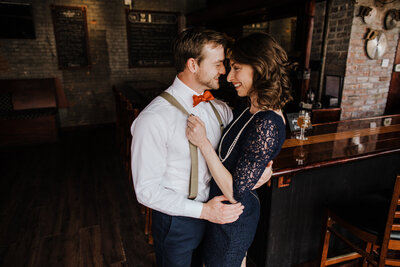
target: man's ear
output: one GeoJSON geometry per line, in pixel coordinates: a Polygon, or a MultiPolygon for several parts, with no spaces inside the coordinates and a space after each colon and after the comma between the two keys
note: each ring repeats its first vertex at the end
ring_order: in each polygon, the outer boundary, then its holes
{"type": "Polygon", "coordinates": [[[198,71],[199,67],[199,65],[198,65],[196,60],[193,58],[189,58],[186,63],[186,67],[188,68],[191,73],[196,73],[198,71]]]}

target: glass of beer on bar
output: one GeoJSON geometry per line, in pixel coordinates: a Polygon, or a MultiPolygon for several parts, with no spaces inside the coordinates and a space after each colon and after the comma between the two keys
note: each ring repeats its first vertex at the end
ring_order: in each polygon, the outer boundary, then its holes
{"type": "Polygon", "coordinates": [[[299,116],[297,120],[297,124],[300,128],[300,135],[296,136],[296,139],[303,140],[308,140],[308,138],[304,136],[305,132],[305,129],[309,127],[311,124],[310,114],[304,110],[301,110],[299,114],[299,116]]]}

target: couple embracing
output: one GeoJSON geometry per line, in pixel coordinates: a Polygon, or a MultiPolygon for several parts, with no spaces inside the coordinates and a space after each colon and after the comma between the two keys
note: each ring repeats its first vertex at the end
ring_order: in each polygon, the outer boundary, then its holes
{"type": "Polygon", "coordinates": [[[249,105],[232,111],[225,103],[214,98],[208,89],[219,89],[219,77],[226,72],[224,62],[227,42],[223,35],[215,31],[189,29],[179,35],[173,46],[175,66],[178,73],[172,85],[160,96],[154,99],[140,114],[132,124],[132,174],[137,200],[153,210],[152,231],[158,266],[191,266],[193,251],[202,243],[202,264],[208,267],[245,266],[247,251],[254,239],[260,212],[260,203],[255,189],[268,181],[272,173],[272,159],[278,154],[285,139],[285,122],[281,109],[290,99],[289,64],[285,51],[268,34],[256,33],[237,40],[228,51],[231,69],[226,79],[234,85],[238,95],[249,99],[249,105]],[[197,169],[194,193],[191,175],[192,168],[197,169]],[[196,166],[191,165],[194,160],[189,143],[195,146],[196,166]],[[177,102],[178,108],[171,102],[177,102]]]}

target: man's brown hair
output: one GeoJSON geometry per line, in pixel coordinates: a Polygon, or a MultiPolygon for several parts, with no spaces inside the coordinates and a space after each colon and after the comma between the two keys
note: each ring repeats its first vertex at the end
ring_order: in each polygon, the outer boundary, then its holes
{"type": "Polygon", "coordinates": [[[175,67],[178,73],[182,72],[185,68],[186,63],[188,59],[193,58],[197,60],[199,65],[203,58],[202,50],[205,45],[210,44],[215,47],[222,45],[225,50],[227,41],[225,37],[220,33],[213,30],[209,30],[190,28],[180,33],[173,44],[172,51],[173,49],[174,61],[175,67]]]}

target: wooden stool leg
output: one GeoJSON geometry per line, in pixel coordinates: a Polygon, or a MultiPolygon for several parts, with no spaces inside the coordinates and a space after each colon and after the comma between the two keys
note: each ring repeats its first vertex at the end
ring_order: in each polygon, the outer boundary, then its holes
{"type": "Polygon", "coordinates": [[[149,234],[150,222],[151,215],[150,208],[146,207],[145,210],[146,208],[145,217],[146,215],[145,220],[145,235],[148,235],[149,234]]]}
{"type": "Polygon", "coordinates": [[[325,217],[325,224],[322,230],[321,236],[320,251],[320,267],[325,267],[326,265],[327,256],[329,247],[329,244],[331,233],[328,228],[329,227],[332,225],[332,221],[329,217],[328,212],[325,217]]]}
{"type": "MultiPolygon", "coordinates": [[[[372,249],[372,245],[371,243],[367,243],[365,251],[369,254],[371,253],[372,249]]],[[[364,257],[363,256],[362,265],[364,267],[368,267],[369,265],[369,264],[366,258],[364,257]]]]}
{"type": "Polygon", "coordinates": [[[140,205],[140,210],[142,215],[145,215],[146,211],[146,207],[142,205],[140,205]]]}
{"type": "Polygon", "coordinates": [[[152,211],[150,208],[149,214],[150,212],[149,223],[149,235],[148,242],[149,244],[153,245],[154,241],[153,242],[152,229],[152,211]]]}

